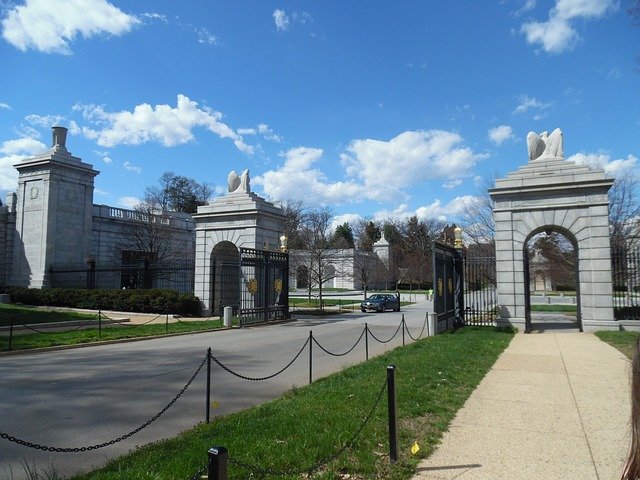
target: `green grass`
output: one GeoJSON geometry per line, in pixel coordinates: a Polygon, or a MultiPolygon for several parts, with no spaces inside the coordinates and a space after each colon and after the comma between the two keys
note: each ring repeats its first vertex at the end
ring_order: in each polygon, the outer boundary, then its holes
{"type": "MultiPolygon", "coordinates": [[[[318,306],[320,300],[312,298],[310,301],[307,297],[289,297],[289,305],[298,307],[303,308],[314,308],[318,306]]],[[[323,298],[323,304],[326,306],[349,306],[358,304],[359,306],[360,300],[343,299],[323,298]]]]}
{"type": "Polygon", "coordinates": [[[143,447],[109,463],[105,468],[75,478],[79,480],[154,480],[191,478],[207,461],[207,450],[213,446],[227,446],[231,458],[272,470],[303,470],[332,456],[357,430],[369,412],[386,378],[386,365],[396,365],[399,460],[392,465],[388,458],[386,392],[368,424],[350,448],[308,477],[299,475],[256,475],[233,463],[229,467],[229,479],[288,479],[311,478],[321,480],[349,478],[399,480],[412,478],[420,459],[432,453],[456,413],[510,341],[513,335],[490,328],[467,327],[454,333],[444,333],[395,350],[301,388],[295,388],[277,400],[243,411],[214,419],[210,425],[202,424],[172,439],[143,447]],[[415,440],[421,447],[416,457],[409,452],[415,440]]]}
{"type": "MultiPolygon", "coordinates": [[[[12,350],[22,350],[67,345],[74,345],[102,341],[144,337],[171,334],[206,331],[222,327],[222,322],[218,319],[214,320],[181,322],[165,324],[133,325],[124,324],[120,326],[109,326],[105,321],[100,332],[97,319],[91,323],[96,328],[81,329],[73,331],[56,333],[57,332],[40,333],[14,334],[12,340],[12,350]]],[[[9,351],[9,336],[0,336],[0,351],[9,351]]],[[[237,319],[234,318],[234,325],[237,325],[237,319]]]]}
{"type": "Polygon", "coordinates": [[[601,340],[613,346],[622,352],[630,359],[632,358],[635,350],[637,340],[640,335],[640,332],[620,331],[601,331],[595,333],[601,340]]]}
{"type": "Polygon", "coordinates": [[[568,312],[577,313],[577,305],[555,304],[535,304],[531,306],[531,311],[536,312],[568,312]]]}
{"type": "Polygon", "coordinates": [[[95,314],[73,312],[54,310],[48,310],[45,308],[22,306],[11,304],[0,304],[0,326],[9,326],[13,317],[15,324],[21,323],[26,324],[34,324],[78,320],[89,320],[97,317],[95,314]]]}

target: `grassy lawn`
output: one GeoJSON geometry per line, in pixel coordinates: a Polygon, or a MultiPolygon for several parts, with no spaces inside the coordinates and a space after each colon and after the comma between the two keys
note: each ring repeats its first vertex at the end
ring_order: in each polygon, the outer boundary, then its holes
{"type": "MultiPolygon", "coordinates": [[[[289,305],[301,308],[315,308],[319,306],[319,301],[317,298],[313,298],[310,300],[306,297],[289,297],[289,305]]],[[[335,299],[331,298],[325,299],[323,297],[323,302],[325,306],[344,306],[359,305],[361,300],[341,299],[335,299]]]]}
{"type": "Polygon", "coordinates": [[[626,355],[630,359],[632,358],[635,350],[637,340],[640,335],[640,332],[618,331],[601,331],[594,334],[600,338],[600,339],[608,343],[616,348],[626,355]]]}
{"type": "Polygon", "coordinates": [[[10,326],[12,317],[15,319],[15,323],[32,324],[57,322],[75,320],[89,320],[97,317],[95,314],[59,311],[55,310],[48,310],[45,308],[41,308],[15,305],[11,304],[0,304],[0,326],[10,326]]]}
{"type": "Polygon", "coordinates": [[[532,304],[531,307],[531,311],[536,312],[560,312],[577,313],[577,305],[553,304],[532,304]]]}
{"type": "MultiPolygon", "coordinates": [[[[144,337],[169,334],[206,331],[222,327],[221,320],[193,321],[164,324],[132,325],[123,324],[119,326],[113,326],[104,321],[100,335],[97,319],[90,323],[96,327],[66,332],[59,332],[18,334],[14,333],[12,340],[12,350],[21,350],[66,345],[73,345],[101,341],[144,337]]],[[[9,337],[2,335],[0,339],[0,351],[9,351],[9,337]]],[[[237,319],[234,319],[233,325],[237,325],[237,319]]]]}
{"type": "Polygon", "coordinates": [[[120,479],[153,480],[191,478],[207,461],[206,451],[213,446],[224,446],[229,449],[230,458],[273,471],[303,471],[328,459],[351,439],[369,413],[373,411],[370,421],[350,447],[336,458],[321,466],[310,476],[298,473],[294,475],[252,473],[232,461],[229,467],[229,479],[259,478],[264,479],[374,479],[397,480],[411,478],[420,459],[432,453],[451,420],[512,338],[512,334],[481,327],[467,327],[454,333],[445,333],[395,350],[301,388],[295,388],[277,400],[243,411],[214,419],[210,425],[202,424],[172,439],[140,448],[112,462],[104,468],[78,477],[83,480],[111,480],[120,479]],[[371,409],[386,380],[386,367],[389,363],[396,366],[396,386],[398,410],[398,437],[399,461],[392,465],[388,459],[386,391],[375,410],[371,409]],[[416,440],[421,449],[416,455],[411,454],[410,449],[416,440]]]}

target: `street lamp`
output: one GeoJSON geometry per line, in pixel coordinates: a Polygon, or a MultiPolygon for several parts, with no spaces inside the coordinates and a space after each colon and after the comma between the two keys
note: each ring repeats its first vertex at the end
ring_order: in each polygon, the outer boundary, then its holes
{"type": "Polygon", "coordinates": [[[281,237],[280,235],[280,247],[279,247],[281,252],[287,252],[287,237],[284,233],[281,237]]]}
{"type": "Polygon", "coordinates": [[[463,232],[462,228],[461,228],[457,226],[454,229],[454,247],[459,249],[463,248],[462,232],[463,232]]]}

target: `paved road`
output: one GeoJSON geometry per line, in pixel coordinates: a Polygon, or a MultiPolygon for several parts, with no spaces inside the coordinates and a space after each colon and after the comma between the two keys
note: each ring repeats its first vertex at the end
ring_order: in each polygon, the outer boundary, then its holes
{"type": "MultiPolygon", "coordinates": [[[[211,346],[215,356],[234,370],[249,376],[263,376],[278,371],[299,352],[311,329],[319,342],[333,352],[345,352],[358,338],[366,321],[377,338],[389,339],[401,321],[401,313],[365,314],[358,312],[328,319],[303,319],[285,324],[61,351],[27,355],[0,357],[0,431],[31,442],[57,447],[79,447],[103,443],[127,433],[145,422],[163,408],[183,386],[205,357],[207,347],[211,346]]],[[[0,438],[0,479],[25,477],[20,462],[34,463],[40,468],[53,465],[63,476],[97,467],[137,446],[172,436],[204,420],[206,378],[203,371],[186,392],[160,419],[131,438],[106,448],[84,453],[49,453],[20,446],[0,438]]],[[[212,400],[221,403],[213,414],[224,414],[258,404],[278,396],[290,388],[307,384],[309,372],[308,353],[304,352],[288,370],[274,379],[262,382],[253,382],[237,379],[216,366],[212,370],[212,400]]],[[[340,370],[347,365],[365,360],[364,341],[345,357],[330,357],[314,345],[313,369],[315,378],[340,370]]],[[[415,337],[423,326],[428,305],[424,302],[403,308],[407,325],[415,337]]],[[[402,336],[398,334],[393,341],[383,345],[369,339],[370,355],[375,355],[402,344],[402,336]]]]}

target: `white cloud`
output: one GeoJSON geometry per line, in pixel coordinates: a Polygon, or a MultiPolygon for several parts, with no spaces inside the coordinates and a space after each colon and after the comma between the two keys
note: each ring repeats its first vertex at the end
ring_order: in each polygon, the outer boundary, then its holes
{"type": "Polygon", "coordinates": [[[484,159],[488,155],[475,153],[472,149],[462,146],[463,138],[455,133],[439,130],[428,131],[406,131],[388,141],[384,141],[368,139],[352,141],[347,149],[350,154],[342,154],[342,160],[348,175],[359,179],[363,182],[366,198],[386,201],[406,197],[405,191],[407,187],[432,179],[446,179],[451,180],[467,176],[478,161],[484,159]]]}
{"type": "Polygon", "coordinates": [[[273,13],[274,22],[278,31],[285,31],[289,29],[290,21],[287,15],[284,10],[276,9],[273,13]]]}
{"type": "MultiPolygon", "coordinates": [[[[283,10],[277,9],[272,13],[276,28],[279,31],[288,31],[292,24],[300,24],[302,25],[313,22],[313,18],[309,13],[305,12],[292,12],[290,16],[283,10]]],[[[316,36],[313,33],[312,36],[316,36]]]]}
{"type": "Polygon", "coordinates": [[[272,129],[265,123],[261,123],[255,128],[240,128],[236,130],[239,135],[261,135],[265,139],[271,141],[278,142],[282,142],[282,137],[274,133],[272,129]]]}
{"type": "Polygon", "coordinates": [[[246,154],[253,154],[253,147],[244,143],[242,136],[220,120],[223,114],[206,107],[199,108],[198,103],[179,93],[176,108],[163,104],[154,107],[146,103],[135,106],[133,111],[106,112],[102,106],[77,104],[72,109],[82,112],[85,119],[100,129],[72,125],[75,131],[80,131],[87,138],[97,141],[98,145],[110,148],[120,144],[133,145],[156,141],[168,147],[184,144],[194,140],[192,129],[196,127],[203,127],[224,139],[232,140],[237,149],[246,154]]]}
{"type": "Polygon", "coordinates": [[[153,12],[150,12],[146,13],[142,13],[139,17],[151,20],[157,20],[162,22],[163,23],[168,24],[168,20],[166,16],[165,15],[153,12]]]}
{"type": "Polygon", "coordinates": [[[30,124],[38,126],[44,128],[50,128],[54,126],[62,125],[64,122],[64,117],[60,115],[43,115],[31,114],[24,117],[30,124]]]}
{"type": "Polygon", "coordinates": [[[598,19],[610,12],[618,9],[620,3],[616,0],[557,0],[555,5],[549,12],[549,19],[545,22],[532,21],[524,23],[521,27],[520,32],[525,35],[528,44],[540,44],[546,53],[558,54],[573,49],[580,38],[571,21],[582,19],[598,19]]]}
{"type": "Polygon", "coordinates": [[[266,172],[253,180],[256,185],[261,185],[265,193],[273,200],[303,200],[310,204],[341,204],[366,200],[395,201],[408,199],[407,189],[426,180],[443,179],[456,183],[456,179],[468,176],[473,166],[488,155],[474,153],[471,149],[460,145],[464,141],[458,134],[442,131],[408,131],[388,141],[370,140],[353,140],[340,157],[348,179],[343,181],[331,181],[316,167],[323,155],[323,151],[317,148],[297,147],[281,154],[286,160],[280,168],[266,172]]]}
{"type": "Polygon", "coordinates": [[[440,200],[437,199],[429,205],[418,208],[415,213],[419,218],[436,218],[445,221],[450,217],[458,215],[465,211],[465,209],[477,202],[476,197],[469,195],[456,197],[450,202],[443,206],[440,200]]]}
{"type": "Polygon", "coordinates": [[[218,38],[203,27],[199,27],[194,29],[194,30],[198,37],[198,42],[202,44],[214,45],[218,45],[218,38]]]}
{"type": "Polygon", "coordinates": [[[576,164],[585,165],[591,168],[603,169],[608,177],[614,177],[619,173],[630,170],[638,166],[638,158],[630,154],[625,158],[616,159],[612,160],[609,154],[600,152],[598,153],[583,153],[582,152],[573,155],[566,159],[569,161],[574,161],[576,164]]]}
{"type": "Polygon", "coordinates": [[[519,103],[512,113],[513,114],[521,114],[526,112],[531,109],[542,110],[547,110],[553,106],[553,102],[542,102],[533,97],[529,97],[528,95],[521,95],[519,99],[519,103]]]}
{"type": "Polygon", "coordinates": [[[85,38],[102,34],[119,36],[129,31],[140,22],[136,17],[126,14],[105,0],[27,0],[24,5],[13,7],[2,22],[2,35],[6,41],[22,51],[32,49],[46,53],[57,53],[69,55],[72,51],[69,44],[80,35],[85,38]]]}
{"type": "Polygon", "coordinates": [[[363,218],[361,215],[352,213],[347,213],[345,214],[337,215],[333,217],[330,227],[330,232],[334,232],[337,227],[347,223],[351,226],[355,225],[359,221],[363,218]]]}
{"type": "Polygon", "coordinates": [[[105,196],[109,195],[109,192],[106,191],[98,188],[94,188],[94,194],[100,196],[105,196]]]}
{"type": "Polygon", "coordinates": [[[46,145],[35,138],[25,137],[17,139],[5,141],[0,145],[0,190],[8,190],[12,191],[17,188],[18,180],[18,173],[13,165],[27,157],[43,153],[47,150],[46,145]]]}
{"type": "Polygon", "coordinates": [[[123,167],[128,171],[133,172],[139,174],[142,172],[142,168],[138,166],[132,164],[128,161],[124,161],[126,162],[123,162],[123,167]]]}
{"type": "Polygon", "coordinates": [[[488,130],[488,136],[490,140],[498,146],[507,140],[513,139],[513,131],[511,126],[505,125],[501,125],[499,126],[488,130]]]}
{"type": "Polygon", "coordinates": [[[136,197],[132,196],[123,196],[125,197],[120,197],[118,200],[118,205],[125,208],[130,209],[135,209],[141,202],[141,200],[136,197]]]}
{"type": "Polygon", "coordinates": [[[0,109],[2,109],[11,110],[12,108],[9,104],[1,102],[0,103],[0,109]]]}
{"type": "Polygon", "coordinates": [[[258,133],[259,133],[267,140],[278,142],[282,141],[282,137],[274,133],[273,130],[266,124],[262,123],[258,125],[258,133]]]}
{"type": "Polygon", "coordinates": [[[459,179],[454,179],[443,183],[443,188],[448,189],[452,189],[462,184],[463,182],[462,180],[458,178],[459,179]]]}
{"type": "Polygon", "coordinates": [[[534,0],[526,0],[521,8],[512,13],[516,16],[519,16],[527,12],[533,10],[536,6],[538,1],[534,0]]]}
{"type": "Polygon", "coordinates": [[[112,162],[112,160],[109,155],[110,155],[109,152],[105,151],[99,151],[95,150],[94,153],[101,158],[102,161],[107,164],[111,164],[112,162]]]}
{"type": "Polygon", "coordinates": [[[261,186],[266,194],[273,200],[303,200],[309,204],[338,204],[353,201],[364,193],[361,185],[351,182],[330,182],[320,170],[312,168],[313,164],[319,160],[323,154],[322,149],[303,147],[297,147],[281,154],[286,160],[279,170],[266,171],[262,176],[255,177],[252,182],[261,186]]]}

